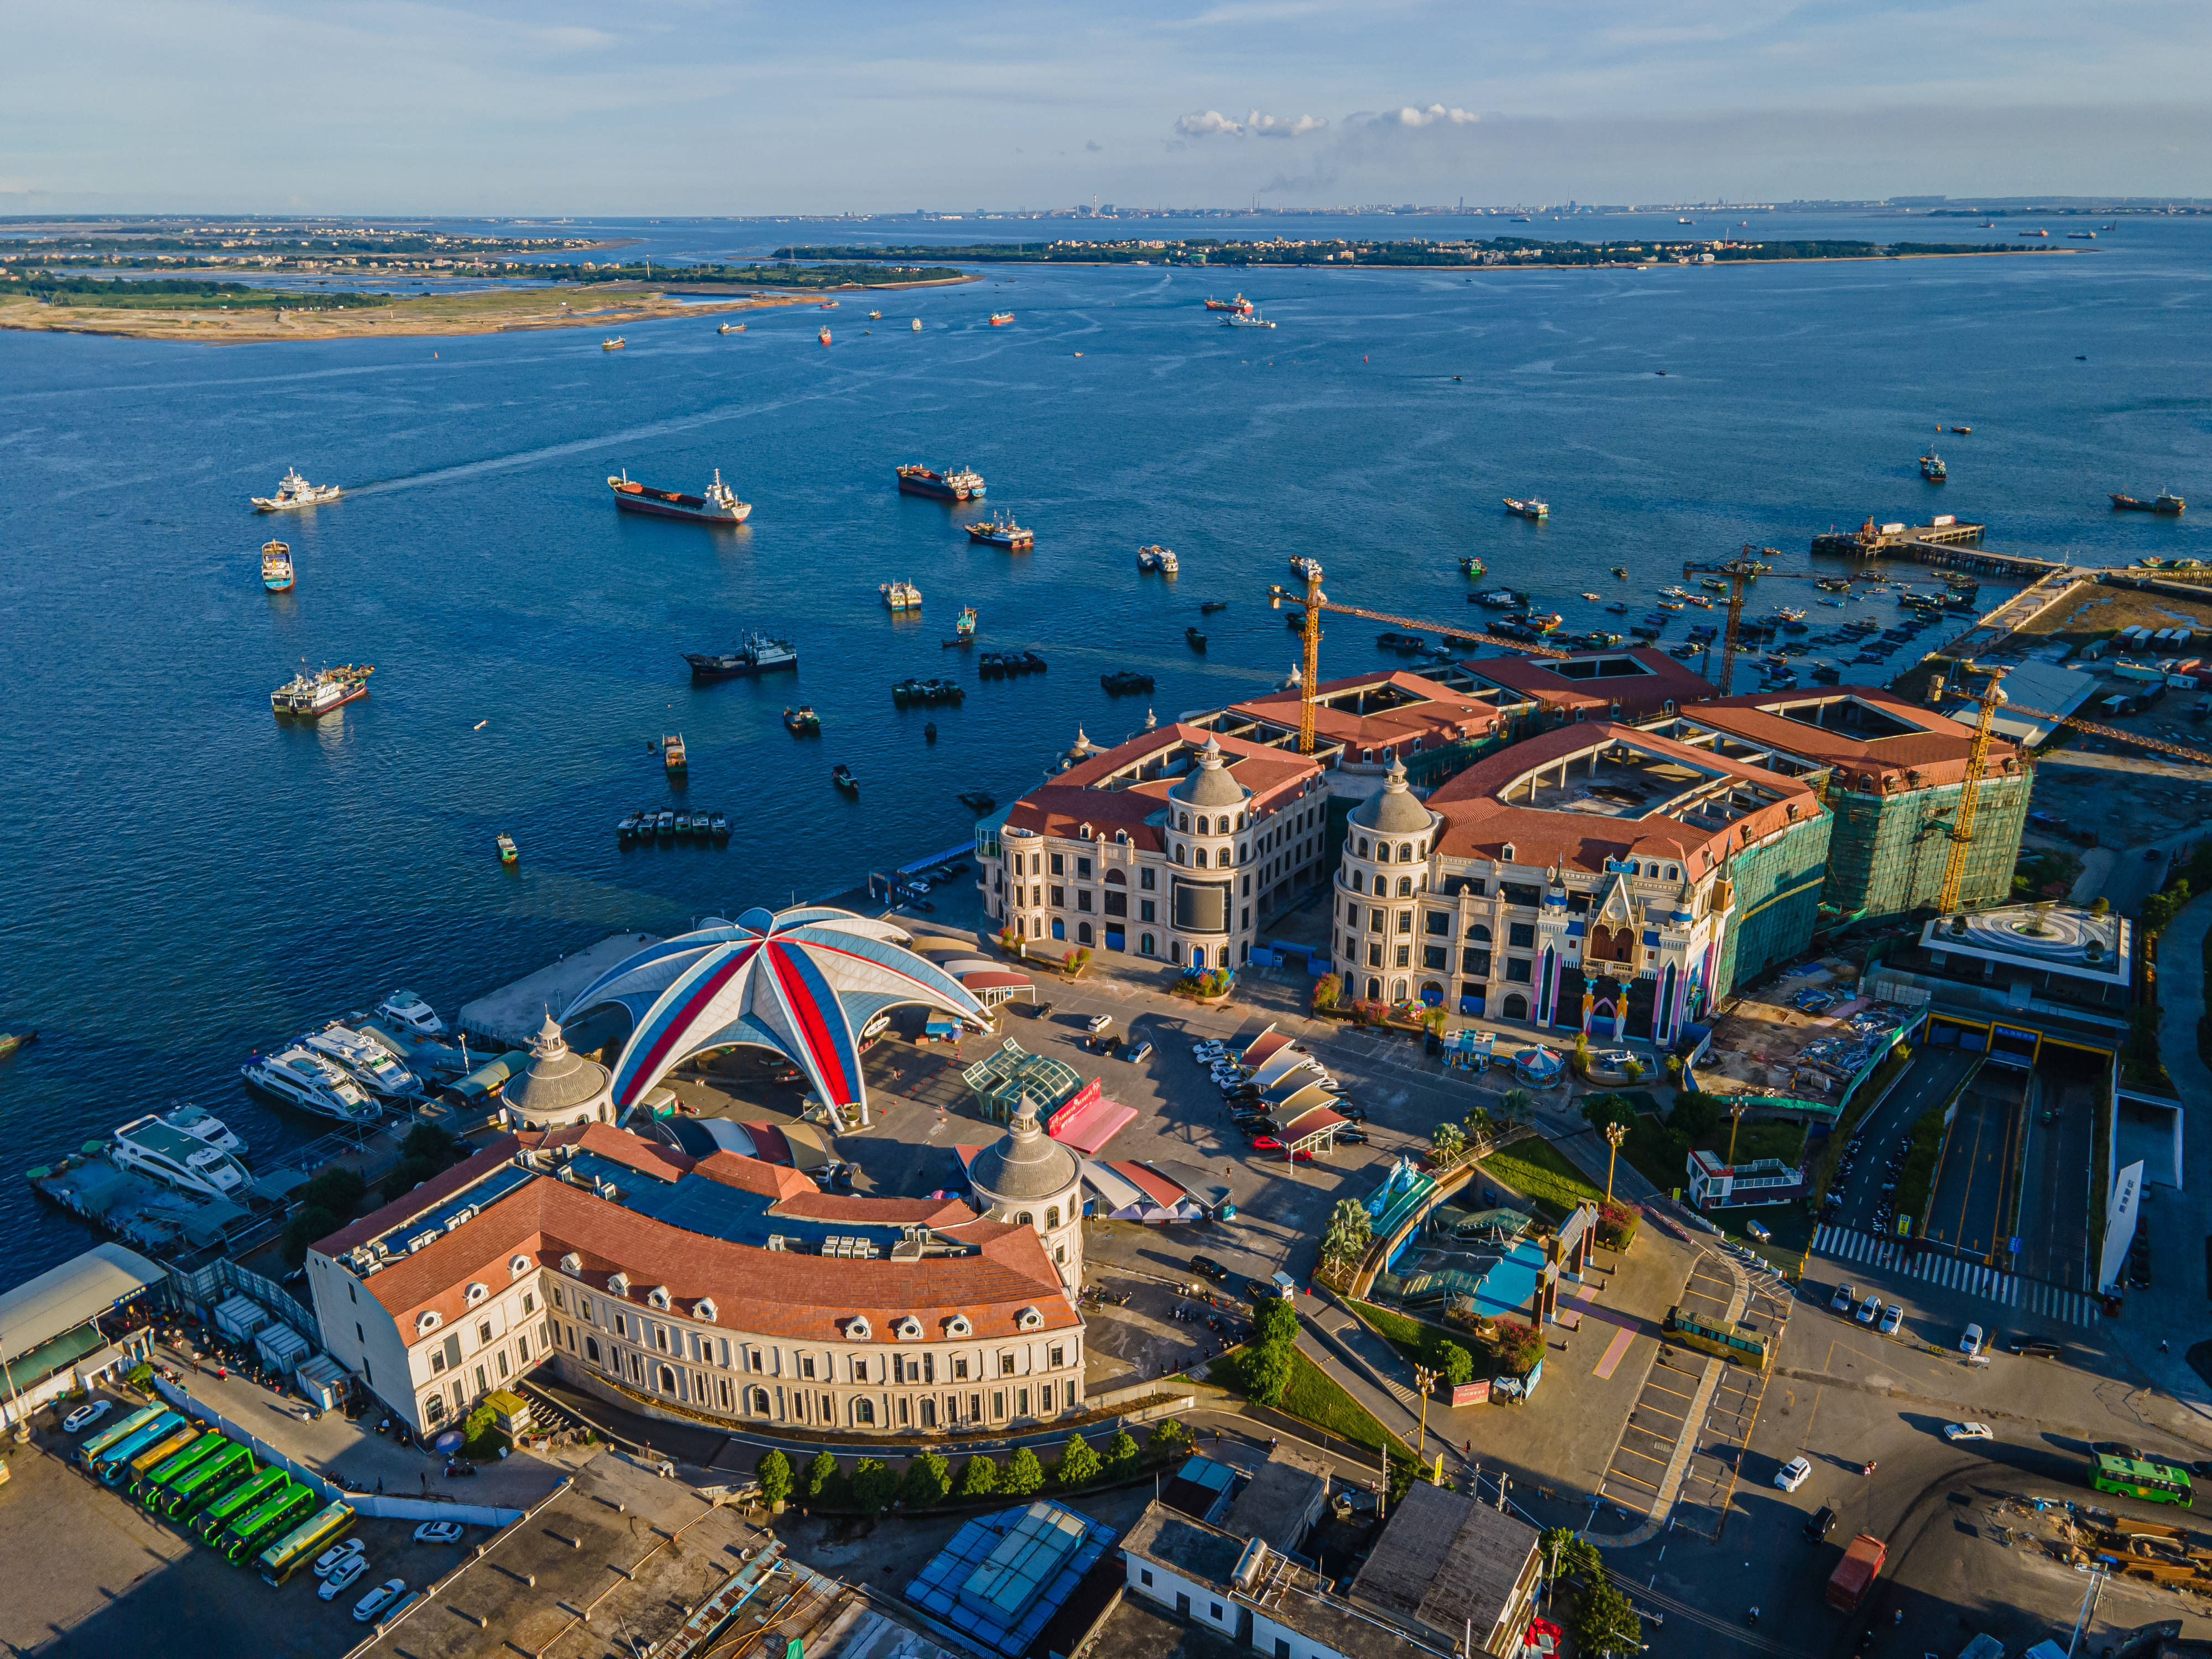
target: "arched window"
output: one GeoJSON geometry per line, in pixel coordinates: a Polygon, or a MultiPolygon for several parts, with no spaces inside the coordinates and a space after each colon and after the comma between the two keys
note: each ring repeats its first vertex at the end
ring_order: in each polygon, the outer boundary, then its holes
{"type": "Polygon", "coordinates": [[[1474,922],[1469,925],[1466,936],[1468,940],[1482,943],[1490,943],[1492,939],[1491,931],[1486,924],[1480,922],[1474,922]]]}
{"type": "Polygon", "coordinates": [[[1419,857],[1426,858],[1426,843],[1424,840],[1417,843],[1416,853],[1419,857]]]}
{"type": "Polygon", "coordinates": [[[1528,1005],[1525,996],[1515,992],[1505,998],[1502,1011],[1503,1017],[1509,1019],[1525,1020],[1528,1018],[1528,1005]]]}
{"type": "Polygon", "coordinates": [[[1209,820],[1206,816],[1200,815],[1197,821],[1196,829],[1198,834],[1204,835],[1210,833],[1209,820]]]}
{"type": "Polygon", "coordinates": [[[1156,955],[1155,936],[1148,932],[1140,935],[1139,943],[1139,953],[1146,956],[1156,955]]]}
{"type": "Polygon", "coordinates": [[[1015,1220],[1018,1224],[1026,1225],[1034,1225],[1034,1218],[1032,1212],[1023,1212],[1017,1214],[1015,1220]]]}
{"type": "Polygon", "coordinates": [[[1680,880],[1680,870],[1678,866],[1670,865],[1667,867],[1666,878],[1670,881],[1680,880]]]}
{"type": "Polygon", "coordinates": [[[594,1338],[586,1337],[586,1358],[592,1364],[601,1364],[601,1357],[599,1346],[594,1338]]]}
{"type": "Polygon", "coordinates": [[[424,1415],[426,1423],[434,1425],[444,1420],[446,1411],[445,1401],[441,1393],[433,1393],[424,1400],[424,1415]]]}
{"type": "Polygon", "coordinates": [[[1402,979],[1394,981],[1392,988],[1392,1001],[1401,1004],[1407,1000],[1407,981],[1402,979]]]}
{"type": "Polygon", "coordinates": [[[1363,836],[1358,840],[1358,856],[1364,859],[1370,855],[1370,850],[1368,839],[1363,836]]]}
{"type": "Polygon", "coordinates": [[[1093,943],[1093,929],[1091,924],[1085,922],[1079,923],[1077,942],[1081,945],[1088,945],[1093,943]]]}
{"type": "Polygon", "coordinates": [[[1351,879],[1352,890],[1356,892],[1364,891],[1364,873],[1356,868],[1352,872],[1351,879]]]}
{"type": "Polygon", "coordinates": [[[1125,846],[1129,844],[1130,838],[1126,830],[1115,831],[1115,839],[1117,843],[1125,846]]]}
{"type": "Polygon", "coordinates": [[[1201,847],[1195,847],[1191,849],[1193,864],[1199,867],[1205,867],[1207,861],[1206,850],[1201,847]]]}
{"type": "Polygon", "coordinates": [[[1127,886],[1127,877],[1121,870],[1109,870],[1105,872],[1103,879],[1107,885],[1127,886]]]}
{"type": "Polygon", "coordinates": [[[1176,844],[1172,850],[1172,856],[1175,862],[1181,865],[1185,862],[1185,854],[1183,847],[1180,844],[1176,844]]]}
{"type": "Polygon", "coordinates": [[[1400,862],[1411,862],[1413,856],[1412,843],[1401,843],[1398,851],[1400,862]]]}
{"type": "Polygon", "coordinates": [[[656,1367],[656,1386],[662,1393],[673,1395],[676,1391],[675,1374],[672,1367],[664,1364],[656,1367]]]}
{"type": "Polygon", "coordinates": [[[1180,814],[1177,826],[1180,830],[1188,832],[1190,828],[1190,818],[1188,813],[1180,814]]]}
{"type": "Polygon", "coordinates": [[[1410,896],[1413,891],[1413,884],[1410,878],[1402,877],[1399,878],[1397,890],[1399,896],[1410,896]]]}
{"type": "Polygon", "coordinates": [[[854,1402],[854,1419],[856,1425],[873,1426],[875,1418],[872,1401],[865,1397],[856,1397],[854,1402]]]}
{"type": "Polygon", "coordinates": [[[1376,1000],[1380,999],[1382,993],[1382,983],[1378,978],[1370,977],[1368,981],[1367,995],[1370,1000],[1376,1000]]]}
{"type": "Polygon", "coordinates": [[[747,1400],[747,1407],[750,1412],[763,1416],[769,1415],[770,1409],[769,1395],[764,1388],[755,1387],[748,1390],[747,1400]]]}
{"type": "Polygon", "coordinates": [[[1379,842],[1376,844],[1375,857],[1377,862],[1388,862],[1390,858],[1390,849],[1388,842],[1379,842]]]}
{"type": "Polygon", "coordinates": [[[1060,1226],[1060,1214],[1058,1206],[1048,1206],[1046,1215],[1046,1227],[1048,1231],[1055,1231],[1060,1226]]]}

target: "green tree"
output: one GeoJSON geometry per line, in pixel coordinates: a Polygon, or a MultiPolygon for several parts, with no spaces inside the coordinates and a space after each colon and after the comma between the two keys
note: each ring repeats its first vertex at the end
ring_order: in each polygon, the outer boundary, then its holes
{"type": "Polygon", "coordinates": [[[1534,1106],[1534,1097],[1527,1089],[1516,1087],[1508,1091],[1502,1097],[1501,1105],[1510,1119],[1518,1120],[1532,1113],[1534,1106]]]}
{"type": "Polygon", "coordinates": [[[1463,1347],[1455,1342],[1444,1341],[1438,1344],[1436,1350],[1437,1359],[1447,1382],[1455,1387],[1472,1380],[1474,1367],[1472,1355],[1463,1347]]]}
{"type": "Polygon", "coordinates": [[[1010,1496],[1026,1497],[1036,1492],[1043,1484],[1046,1473],[1033,1450],[1024,1446],[1017,1449],[1003,1473],[999,1482],[1000,1491],[1010,1496]]]}
{"type": "Polygon", "coordinates": [[[1274,1293],[1272,1287],[1268,1292],[1255,1298],[1254,1308],[1254,1343],[1261,1347],[1286,1346],[1296,1343],[1298,1329],[1297,1316],[1288,1299],[1274,1293]]]}
{"type": "Polygon", "coordinates": [[[1000,1470],[994,1460],[987,1455],[976,1454],[969,1457],[963,1469],[958,1492],[960,1498],[971,1499],[990,1496],[999,1489],[1000,1470]]]}
{"type": "Polygon", "coordinates": [[[1470,1107],[1463,1120],[1463,1126],[1471,1139],[1486,1138],[1494,1133],[1495,1126],[1492,1114],[1480,1104],[1470,1107]]]}
{"type": "Polygon", "coordinates": [[[349,1218],[368,1189],[365,1181],[356,1170],[335,1164],[320,1172],[301,1188],[297,1195],[302,1203],[325,1209],[343,1218],[349,1218]]]}
{"type": "Polygon", "coordinates": [[[1547,1571],[1555,1583],[1561,1579],[1578,1579],[1592,1583],[1604,1577],[1603,1559],[1596,1547],[1571,1528],[1561,1526],[1546,1529],[1540,1536],[1540,1547],[1547,1571]]]}
{"type": "Polygon", "coordinates": [[[900,1483],[897,1475],[879,1459],[862,1457],[850,1476],[850,1489],[854,1504],[864,1514],[877,1514],[886,1509],[899,1493],[900,1483]]]}
{"type": "Polygon", "coordinates": [[[1097,1453],[1079,1435],[1069,1439],[1054,1468],[1054,1478],[1060,1486],[1070,1488],[1085,1485],[1097,1479],[1101,1472],[1102,1463],[1097,1453]]]}
{"type": "Polygon", "coordinates": [[[1582,1114],[1590,1127],[1601,1133],[1611,1124],[1617,1122],[1633,1129],[1635,1111],[1631,1103],[1619,1094],[1601,1092],[1586,1097],[1582,1105],[1582,1114]]]}
{"type": "Polygon", "coordinates": [[[1285,1345],[1267,1345],[1249,1354],[1244,1369],[1249,1397],[1260,1404],[1270,1406],[1279,1405],[1288,1387],[1292,1372],[1291,1353],[1295,1351],[1285,1345]]]}
{"type": "Polygon", "coordinates": [[[1140,1455],[1137,1443],[1126,1429],[1117,1431],[1110,1441],[1104,1455],[1105,1471],[1110,1478],[1124,1478],[1133,1471],[1140,1455]]]}
{"type": "Polygon", "coordinates": [[[951,1486],[951,1470],[946,1460],[936,1453],[925,1451],[911,1459],[900,1488],[900,1495],[908,1509],[932,1508],[945,1502],[951,1486]]]}
{"type": "Polygon", "coordinates": [[[1312,1009],[1317,1013],[1324,1013],[1334,1010],[1338,1005],[1341,996],[1341,982],[1335,975],[1325,975],[1316,980],[1312,994],[1312,1009]]]}
{"type": "Polygon", "coordinates": [[[1364,1206],[1356,1200],[1338,1200],[1322,1237],[1320,1254],[1326,1266],[1345,1267],[1357,1262],[1368,1249],[1372,1237],[1371,1219],[1364,1206]]]}
{"type": "Polygon", "coordinates": [[[793,1489],[793,1475],[787,1455],[781,1449],[771,1449],[763,1455],[756,1467],[763,1501],[772,1507],[787,1500],[793,1489]]]}
{"type": "Polygon", "coordinates": [[[295,1267],[303,1262],[310,1247],[317,1241],[337,1231],[344,1224],[341,1218],[328,1209],[311,1205],[295,1212],[286,1225],[282,1240],[282,1251],[288,1263],[295,1267]]]}
{"type": "Polygon", "coordinates": [[[1607,1653],[1633,1654],[1641,1647],[1640,1622],[1629,1599],[1606,1582],[1601,1575],[1593,1579],[1586,1579],[1577,1601],[1570,1628],[1581,1655],[1593,1656],[1607,1653]]]}
{"type": "Polygon", "coordinates": [[[1431,1132],[1431,1139],[1438,1162],[1449,1162],[1457,1158],[1465,1149],[1468,1143],[1466,1133],[1458,1124],[1447,1121],[1435,1125],[1431,1132]]]}
{"type": "Polygon", "coordinates": [[[1158,1419],[1152,1425],[1147,1442],[1148,1449],[1152,1455],[1164,1459],[1188,1452],[1194,1445],[1194,1437],[1190,1430],[1178,1419],[1170,1417],[1158,1419]]]}
{"type": "Polygon", "coordinates": [[[810,1501],[819,1501],[838,1476],[838,1465],[833,1455],[826,1450],[819,1452],[809,1463],[806,1473],[806,1492],[810,1501]]]}

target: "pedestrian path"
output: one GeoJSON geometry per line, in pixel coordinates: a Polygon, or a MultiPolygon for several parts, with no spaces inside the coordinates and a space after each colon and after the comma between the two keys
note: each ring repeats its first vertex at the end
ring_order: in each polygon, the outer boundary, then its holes
{"type": "Polygon", "coordinates": [[[1857,1262],[2075,1325],[2094,1325],[2101,1316],[2098,1301],[2087,1295],[1969,1261],[1941,1251],[1910,1252],[1902,1241],[1880,1239],[1851,1229],[1825,1224],[1815,1230],[1812,1249],[1844,1262],[1857,1262]]]}

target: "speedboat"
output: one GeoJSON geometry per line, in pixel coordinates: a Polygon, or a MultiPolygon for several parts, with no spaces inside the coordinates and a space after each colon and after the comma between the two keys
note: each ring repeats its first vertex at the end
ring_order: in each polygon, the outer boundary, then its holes
{"type": "Polygon", "coordinates": [[[303,1039],[306,1047],[335,1061],[354,1081],[373,1094],[387,1098],[403,1098],[420,1093],[420,1084],[391,1052],[364,1034],[337,1021],[303,1039]]]}
{"type": "Polygon", "coordinates": [[[252,1184],[245,1170],[226,1152],[173,1127],[160,1115],[149,1115],[118,1127],[107,1155],[118,1168],[151,1176],[167,1185],[206,1196],[236,1200],[244,1197],[252,1184]]]}
{"type": "Polygon", "coordinates": [[[398,989],[373,1011],[374,1016],[392,1022],[404,1032],[416,1036],[432,1036],[444,1034],[447,1028],[426,1001],[412,990],[398,989]]]}
{"type": "Polygon", "coordinates": [[[272,1055],[253,1055],[240,1070],[247,1082],[310,1112],[351,1123],[374,1122],[380,1112],[343,1069],[325,1057],[296,1043],[272,1055]]]}
{"type": "Polygon", "coordinates": [[[242,1156],[246,1143],[220,1120],[198,1105],[187,1103],[161,1115],[161,1121],[173,1130],[189,1135],[204,1145],[231,1156],[242,1156]]]}

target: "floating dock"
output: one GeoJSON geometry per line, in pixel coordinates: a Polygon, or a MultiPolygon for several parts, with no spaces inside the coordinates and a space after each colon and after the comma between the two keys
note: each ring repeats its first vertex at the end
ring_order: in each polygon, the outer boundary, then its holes
{"type": "Polygon", "coordinates": [[[1909,558],[1927,566],[1966,569],[1983,574],[2034,580],[2066,568],[2063,562],[1989,551],[1981,546],[1985,526],[1962,522],[1943,514],[1927,526],[1911,526],[1900,522],[1877,524],[1871,517],[1855,531],[1832,531],[1812,538],[1811,552],[1856,558],[1909,558]]]}

